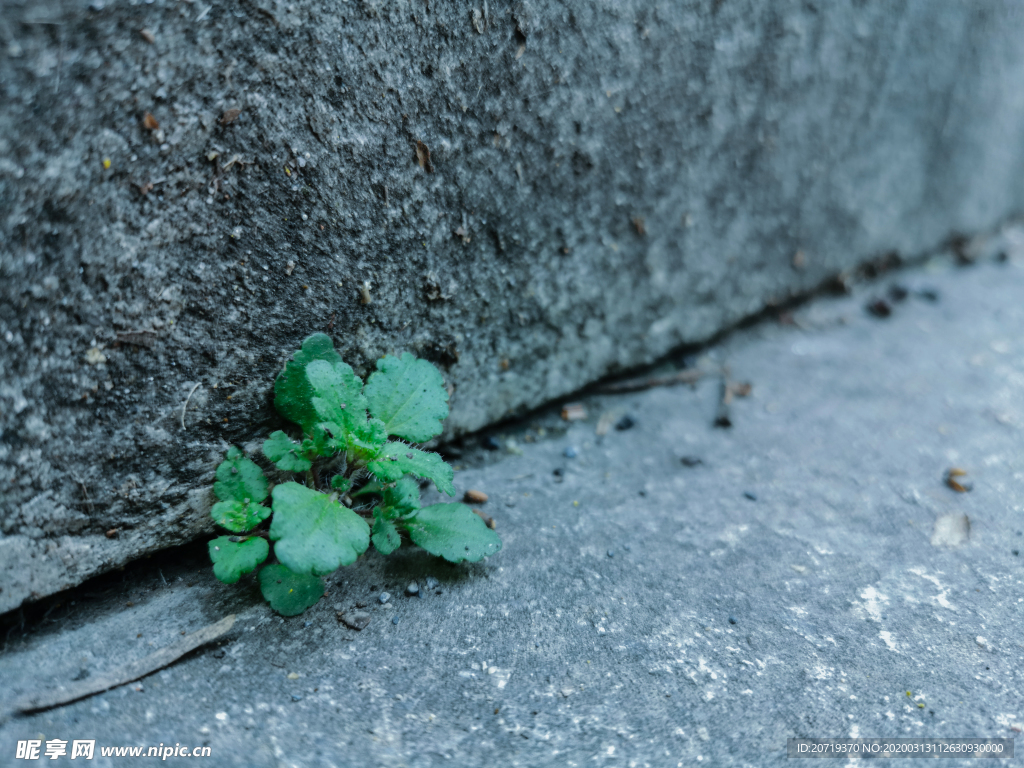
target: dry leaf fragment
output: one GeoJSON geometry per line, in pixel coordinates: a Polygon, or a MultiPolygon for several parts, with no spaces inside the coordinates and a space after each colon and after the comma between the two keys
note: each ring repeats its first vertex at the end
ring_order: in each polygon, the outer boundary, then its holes
{"type": "Polygon", "coordinates": [[[227,125],[237,119],[240,114],[241,110],[237,108],[233,108],[225,111],[222,115],[219,122],[223,125],[227,125]]]}
{"type": "Polygon", "coordinates": [[[972,490],[972,484],[959,482],[954,478],[966,476],[967,471],[957,468],[949,468],[944,475],[944,480],[947,486],[959,493],[964,493],[972,490]]]}
{"type": "Polygon", "coordinates": [[[570,403],[563,406],[561,413],[561,418],[566,421],[573,421],[585,419],[587,414],[582,404],[578,403],[570,403]]]}
{"type": "Polygon", "coordinates": [[[639,216],[635,216],[632,220],[632,222],[637,232],[641,237],[646,235],[645,219],[639,216]]]}
{"type": "Polygon", "coordinates": [[[429,149],[422,141],[417,140],[415,149],[417,162],[422,169],[429,173],[433,173],[434,169],[431,160],[431,154],[429,149]]]}
{"type": "Polygon", "coordinates": [[[471,510],[482,519],[487,526],[489,528],[493,530],[496,529],[496,522],[493,517],[488,516],[481,511],[477,509],[471,510]]]}
{"type": "Polygon", "coordinates": [[[146,42],[151,44],[155,43],[155,36],[153,32],[147,28],[143,28],[145,29],[140,30],[140,35],[146,42]]]}
{"type": "Polygon", "coordinates": [[[159,122],[150,112],[146,112],[143,119],[143,127],[151,132],[159,129],[159,122]]]}

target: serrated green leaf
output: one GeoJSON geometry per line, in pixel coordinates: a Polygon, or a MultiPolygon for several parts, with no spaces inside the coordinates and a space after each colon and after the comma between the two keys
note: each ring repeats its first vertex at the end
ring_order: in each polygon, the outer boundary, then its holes
{"type": "Polygon", "coordinates": [[[352,484],[352,480],[341,475],[335,475],[331,480],[331,488],[342,494],[346,493],[351,488],[352,484]]]}
{"type": "Polygon", "coordinates": [[[276,564],[264,567],[258,575],[262,594],[273,610],[284,616],[292,616],[300,614],[317,602],[323,594],[324,588],[321,579],[311,575],[295,573],[285,566],[276,564]]]}
{"type": "Polygon", "coordinates": [[[412,541],[433,554],[455,563],[465,561],[474,562],[500,551],[502,542],[495,532],[486,526],[482,519],[465,504],[457,503],[443,503],[429,506],[419,510],[414,516],[398,521],[398,525],[407,530],[412,541]]]}
{"type": "Polygon", "coordinates": [[[345,362],[329,363],[325,361],[317,360],[306,365],[305,374],[312,392],[311,402],[319,422],[332,422],[341,427],[346,436],[366,422],[366,412],[367,402],[362,393],[362,381],[345,362]]]}
{"type": "Polygon", "coordinates": [[[263,538],[255,537],[242,541],[232,541],[232,537],[223,536],[209,542],[209,555],[214,565],[213,570],[217,579],[227,584],[236,583],[243,574],[253,572],[269,555],[269,545],[263,538]]]}
{"type": "Polygon", "coordinates": [[[393,520],[388,519],[381,508],[377,506],[374,510],[374,524],[372,530],[372,541],[376,549],[384,555],[390,554],[399,548],[401,543],[401,538],[393,520]]]}
{"type": "Polygon", "coordinates": [[[267,519],[271,513],[271,509],[262,505],[254,503],[247,504],[241,501],[225,501],[214,504],[211,510],[211,517],[217,525],[235,533],[244,533],[251,530],[267,519]]]}
{"type": "Polygon", "coordinates": [[[403,477],[393,485],[385,486],[382,493],[383,499],[382,505],[389,517],[397,517],[405,515],[420,508],[420,491],[418,482],[410,477],[403,477]]]}
{"type": "Polygon", "coordinates": [[[284,432],[279,430],[272,433],[263,445],[263,451],[266,457],[273,462],[281,471],[296,472],[304,472],[311,468],[311,461],[302,455],[303,446],[289,438],[284,432]]]}
{"type": "Polygon", "coordinates": [[[352,564],[369,546],[369,525],[352,511],[326,495],[293,482],[276,485],[272,493],[274,515],[269,537],[276,542],[275,551],[278,560],[296,573],[323,575],[333,572],[340,566],[352,564]]]}
{"type": "Polygon", "coordinates": [[[441,433],[441,424],[448,415],[448,393],[445,388],[441,374],[433,365],[406,352],[399,357],[387,356],[377,361],[377,370],[369,377],[364,391],[371,415],[383,421],[388,434],[414,442],[423,442],[441,433]]]}
{"type": "Polygon", "coordinates": [[[334,349],[331,339],[324,334],[318,333],[310,336],[303,341],[301,349],[294,354],[292,359],[278,375],[275,381],[275,406],[280,414],[285,418],[300,425],[305,433],[309,434],[314,424],[324,419],[317,417],[312,401],[314,393],[306,375],[306,368],[311,362],[320,361],[328,364],[341,363],[341,358],[334,349]]]}
{"type": "Polygon", "coordinates": [[[213,505],[210,516],[218,525],[238,533],[250,530],[268,517],[271,511],[259,503],[268,497],[268,483],[261,469],[236,447],[232,446],[226,453],[225,460],[217,467],[214,493],[221,501],[213,505]]]}
{"type": "Polygon", "coordinates": [[[420,450],[403,443],[391,441],[387,443],[379,457],[368,463],[367,468],[379,479],[388,482],[399,481],[406,473],[432,480],[439,490],[450,496],[454,495],[454,470],[436,453],[420,450]]]}
{"type": "Polygon", "coordinates": [[[312,450],[317,456],[325,457],[329,457],[334,455],[344,448],[344,444],[339,434],[333,424],[325,423],[317,423],[313,428],[311,444],[312,450]]]}
{"type": "Polygon", "coordinates": [[[375,480],[371,480],[366,483],[358,490],[350,494],[351,497],[356,498],[363,495],[372,494],[382,495],[385,484],[375,480]]]}
{"type": "Polygon", "coordinates": [[[354,453],[354,458],[373,458],[379,454],[387,442],[387,436],[383,422],[375,418],[370,418],[369,420],[354,425],[348,436],[348,442],[354,453]]]}

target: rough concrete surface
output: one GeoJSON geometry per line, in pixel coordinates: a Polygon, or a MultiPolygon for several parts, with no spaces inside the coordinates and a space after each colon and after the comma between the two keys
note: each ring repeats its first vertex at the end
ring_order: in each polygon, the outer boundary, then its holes
{"type": "Polygon", "coordinates": [[[250,444],[277,424],[267,394],[284,357],[311,331],[330,331],[346,359],[362,370],[383,352],[411,350],[440,364],[454,392],[448,438],[537,406],[605,375],[652,361],[676,345],[701,340],[762,308],[884,254],[914,257],[947,240],[972,236],[1023,208],[1024,18],[1016,4],[944,2],[831,3],[734,1],[479,2],[256,0],[173,1],[4,0],[0,5],[0,589],[0,612],[209,529],[207,488],[215,461],[228,443],[250,444]]]}
{"type": "MultiPolygon", "coordinates": [[[[493,434],[506,450],[465,449],[456,478],[460,489],[482,489],[505,545],[501,553],[478,565],[453,567],[404,547],[389,559],[370,554],[329,582],[329,596],[300,618],[281,620],[262,603],[251,577],[230,588],[214,581],[201,547],[175,549],[5,617],[0,685],[10,699],[105,672],[232,613],[239,615],[231,637],[141,681],[59,709],[7,720],[0,728],[0,754],[7,761],[19,738],[97,739],[97,745],[209,745],[215,764],[233,766],[571,766],[784,765],[786,737],[1016,737],[1024,725],[1023,556],[1024,339],[1024,261],[1012,260],[964,269],[937,263],[858,288],[852,297],[818,300],[783,317],[731,335],[696,362],[710,368],[725,363],[753,392],[732,404],[732,428],[714,428],[718,381],[582,400],[588,419],[567,426],[553,409],[493,434]],[[897,283],[911,290],[883,320],[863,308],[897,283]],[[371,623],[358,633],[338,622],[335,610],[350,611],[365,602],[371,623]],[[594,434],[603,414],[632,416],[634,427],[594,434]],[[942,482],[947,469],[963,468],[972,491],[959,494],[942,482]],[[421,586],[419,598],[403,595],[412,579],[421,586]],[[383,607],[375,598],[385,589],[393,596],[383,607]]],[[[134,764],[96,757],[96,766],[134,764]]]]}

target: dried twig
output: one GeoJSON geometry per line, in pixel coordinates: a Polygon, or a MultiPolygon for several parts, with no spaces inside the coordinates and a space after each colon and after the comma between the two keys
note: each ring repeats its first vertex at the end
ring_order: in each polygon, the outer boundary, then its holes
{"type": "Polygon", "coordinates": [[[669,386],[677,384],[692,384],[714,372],[710,372],[697,369],[687,369],[673,374],[642,377],[614,383],[602,387],[599,392],[607,394],[638,391],[660,386],[669,386]]]}
{"type": "Polygon", "coordinates": [[[197,382],[193,387],[183,405],[181,417],[182,430],[186,429],[185,422],[185,414],[187,406],[193,394],[200,385],[201,382],[197,382]]]}
{"type": "Polygon", "coordinates": [[[48,709],[75,701],[139,679],[173,663],[186,654],[207,643],[217,639],[229,631],[235,622],[235,613],[219,621],[182,638],[174,643],[139,660],[126,664],[118,669],[60,690],[46,692],[25,698],[15,704],[15,709],[21,712],[30,712],[48,709]]]}

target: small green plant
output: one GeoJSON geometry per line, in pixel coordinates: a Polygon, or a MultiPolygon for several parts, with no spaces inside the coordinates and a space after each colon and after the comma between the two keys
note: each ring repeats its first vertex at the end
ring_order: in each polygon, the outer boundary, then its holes
{"type": "Polygon", "coordinates": [[[260,467],[232,446],[217,470],[214,493],[219,500],[210,512],[217,525],[231,532],[208,543],[216,578],[231,585],[269,560],[272,545],[278,564],[264,565],[257,575],[263,596],[274,610],[285,616],[298,615],[316,603],[325,591],[320,577],[354,562],[371,544],[385,556],[399,548],[403,538],[450,562],[477,561],[501,550],[501,540],[468,506],[456,502],[421,507],[419,478],[431,481],[443,494],[454,495],[454,470],[439,455],[413,446],[440,434],[442,421],[448,416],[448,396],[438,369],[408,353],[381,358],[365,384],[341,358],[327,335],[316,334],[306,339],[275,380],[275,408],[302,431],[295,440],[283,431],[273,432],[263,444],[263,454],[281,470],[297,478],[271,486],[260,467]]]}

